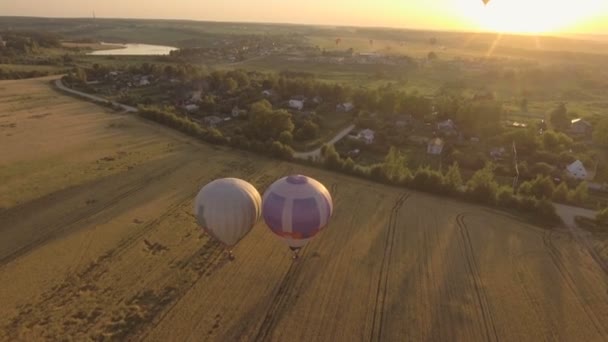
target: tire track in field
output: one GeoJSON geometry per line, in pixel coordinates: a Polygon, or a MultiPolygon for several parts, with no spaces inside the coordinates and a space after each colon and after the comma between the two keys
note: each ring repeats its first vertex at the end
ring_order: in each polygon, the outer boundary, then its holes
{"type": "Polygon", "coordinates": [[[482,314],[484,328],[487,341],[499,341],[499,337],[496,329],[495,322],[489,302],[487,294],[485,290],[483,282],[480,276],[479,266],[478,266],[470,236],[469,231],[464,221],[465,213],[461,213],[457,215],[456,219],[464,249],[466,261],[466,265],[473,281],[473,287],[478,304],[482,314]]]}
{"type": "Polygon", "coordinates": [[[70,304],[73,300],[78,298],[78,292],[80,288],[93,285],[109,270],[113,258],[118,257],[143,237],[147,233],[165,219],[172,215],[186,202],[191,198],[186,198],[170,207],[163,215],[145,224],[140,230],[123,240],[113,249],[100,256],[96,261],[89,264],[87,268],[67,278],[62,284],[58,285],[46,293],[42,295],[42,299],[38,302],[24,305],[17,316],[13,318],[7,327],[7,331],[15,336],[19,327],[26,321],[33,320],[28,325],[36,325],[42,318],[33,317],[33,313],[36,312],[43,316],[53,311],[53,307],[62,307],[70,304]]]}
{"type": "MultiPolygon", "coordinates": [[[[149,177],[143,177],[132,186],[126,190],[111,198],[106,200],[104,204],[98,205],[91,209],[82,211],[74,216],[61,218],[60,222],[52,224],[39,230],[47,233],[31,242],[24,245],[6,256],[0,258],[0,267],[1,267],[30,252],[55,237],[59,234],[65,232],[92,217],[110,208],[118,205],[120,201],[138,192],[151,183],[164,178],[182,166],[177,163],[171,167],[163,167],[160,172],[154,174],[149,177]]],[[[22,209],[22,206],[16,210],[22,209]]]]}
{"type": "MultiPolygon", "coordinates": [[[[108,272],[114,259],[126,252],[144,236],[166,219],[172,216],[193,199],[199,189],[195,189],[182,195],[179,199],[167,208],[162,215],[146,223],[134,233],[119,242],[116,247],[102,255],[92,262],[83,270],[69,277],[50,291],[42,295],[42,299],[38,302],[24,305],[17,316],[13,318],[6,328],[9,333],[16,334],[19,326],[25,321],[33,321],[28,325],[35,325],[44,318],[32,318],[32,313],[37,312],[44,316],[53,311],[53,307],[62,307],[68,305],[78,298],[79,288],[93,286],[102,276],[108,272]]],[[[198,274],[197,280],[207,273],[217,262],[219,258],[205,258],[205,255],[221,255],[221,253],[215,253],[218,248],[213,240],[209,240],[212,248],[210,252],[202,254],[204,260],[200,261],[191,269],[198,274]]],[[[187,292],[178,287],[171,291],[171,297],[169,302],[165,302],[165,307],[177,298],[181,298],[187,292]]],[[[184,263],[182,269],[198,258],[200,253],[196,253],[193,257],[189,258],[188,262],[184,263]]],[[[156,306],[154,314],[150,319],[151,320],[164,310],[156,306]]],[[[227,170],[223,170],[214,175],[210,179],[221,177],[227,170]]],[[[138,330],[148,322],[139,322],[135,328],[138,330]]],[[[198,179],[196,184],[210,177],[204,176],[198,179]]],[[[148,183],[150,179],[146,179],[140,183],[148,183]]],[[[94,325],[97,322],[86,322],[94,325]]],[[[137,295],[131,299],[137,300],[137,295]]],[[[143,187],[138,185],[138,190],[143,187]]],[[[102,312],[102,316],[108,313],[102,312]]]]}
{"type": "MultiPolygon", "coordinates": [[[[275,327],[277,322],[277,318],[281,316],[284,311],[288,308],[293,294],[298,292],[297,288],[293,286],[294,280],[302,265],[305,247],[300,251],[300,260],[292,262],[282,280],[267,312],[253,341],[267,341],[275,327]]],[[[330,186],[332,195],[334,201],[337,197],[338,191],[338,183],[334,183],[330,186]]]]}
{"type": "Polygon", "coordinates": [[[303,261],[303,257],[304,247],[301,252],[300,259],[292,262],[282,280],[276,293],[272,298],[270,306],[265,315],[261,325],[253,341],[268,341],[270,336],[276,325],[278,319],[285,310],[289,306],[292,293],[297,292],[298,289],[293,286],[294,281],[303,261]]]}
{"type": "Polygon", "coordinates": [[[597,321],[597,316],[593,310],[587,306],[587,305],[576,290],[576,286],[573,278],[563,261],[560,253],[557,247],[556,248],[552,241],[554,231],[547,231],[543,236],[543,244],[553,262],[564,281],[576,299],[576,300],[594,326],[599,335],[604,339],[608,340],[608,336],[601,323],[597,321]]]}
{"type": "MultiPolygon", "coordinates": [[[[532,309],[537,317],[541,317],[545,316],[544,310],[537,297],[532,292],[526,284],[524,273],[528,271],[526,267],[519,262],[519,258],[516,258],[516,270],[515,274],[517,278],[517,282],[522,289],[527,302],[531,303],[532,309]]],[[[555,326],[552,321],[543,320],[543,335],[551,337],[550,341],[559,341],[559,335],[555,333],[559,330],[555,326]]]]}
{"type": "Polygon", "coordinates": [[[384,324],[384,314],[389,284],[390,269],[392,258],[392,250],[394,245],[395,235],[399,211],[410,196],[409,194],[405,193],[398,198],[393,207],[390,214],[384,247],[384,253],[382,259],[376,294],[372,319],[372,325],[370,337],[370,341],[382,341],[382,337],[384,324]]]}

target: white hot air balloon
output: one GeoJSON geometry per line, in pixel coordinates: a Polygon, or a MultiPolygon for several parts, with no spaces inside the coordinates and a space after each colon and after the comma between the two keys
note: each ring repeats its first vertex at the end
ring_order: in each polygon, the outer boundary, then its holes
{"type": "Polygon", "coordinates": [[[236,178],[225,178],[216,180],[204,186],[196,197],[194,211],[198,224],[210,235],[229,249],[229,257],[233,259],[231,248],[249,233],[261,216],[261,196],[254,186],[247,182],[236,178]]]}

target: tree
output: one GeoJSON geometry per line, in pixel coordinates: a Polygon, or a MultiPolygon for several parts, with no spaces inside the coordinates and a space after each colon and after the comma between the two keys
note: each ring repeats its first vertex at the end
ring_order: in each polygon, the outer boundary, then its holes
{"type": "Polygon", "coordinates": [[[287,132],[292,133],[295,127],[293,123],[291,114],[284,110],[273,110],[272,106],[267,100],[261,100],[261,101],[254,103],[251,107],[249,118],[249,127],[252,134],[260,140],[264,141],[268,139],[278,140],[281,133],[286,131],[287,132]]]}
{"type": "Polygon", "coordinates": [[[581,182],[576,188],[576,189],[570,192],[569,197],[570,201],[576,204],[582,204],[588,199],[589,193],[588,186],[587,182],[581,182]]]}
{"type": "Polygon", "coordinates": [[[593,138],[594,142],[600,145],[608,146],[608,118],[604,118],[597,123],[594,128],[593,134],[593,138]]]}
{"type": "Polygon", "coordinates": [[[533,196],[539,199],[550,199],[554,196],[555,186],[551,178],[547,176],[543,177],[544,176],[539,175],[532,183],[531,191],[533,196]]]}
{"type": "Polygon", "coordinates": [[[562,131],[566,130],[570,127],[571,123],[570,119],[568,118],[568,114],[566,106],[564,103],[560,103],[551,113],[551,119],[550,117],[551,122],[555,129],[562,131]]]}
{"type": "Polygon", "coordinates": [[[310,140],[314,139],[318,137],[320,133],[320,129],[318,125],[310,120],[306,120],[299,129],[296,130],[295,136],[297,140],[310,140]]]}
{"type": "Polygon", "coordinates": [[[447,190],[451,192],[459,192],[463,184],[463,182],[459,167],[458,162],[454,162],[449,168],[447,172],[444,177],[444,184],[447,190]]]}
{"type": "Polygon", "coordinates": [[[287,145],[291,145],[293,141],[293,136],[291,132],[287,131],[282,131],[279,136],[279,140],[282,144],[287,145]]]}
{"type": "Polygon", "coordinates": [[[603,226],[608,225],[608,207],[598,212],[598,213],[596,216],[596,220],[598,224],[603,226]]]}
{"type": "Polygon", "coordinates": [[[406,166],[406,159],[404,155],[392,145],[383,163],[383,168],[387,179],[394,182],[401,182],[404,178],[408,178],[410,176],[409,171],[406,166]]]}
{"type": "Polygon", "coordinates": [[[77,68],[76,71],[76,77],[82,84],[87,83],[87,75],[85,70],[81,68],[77,68]]]}
{"type": "Polygon", "coordinates": [[[553,200],[557,202],[564,203],[566,203],[568,200],[569,189],[567,184],[563,181],[555,190],[553,194],[553,200]]]}
{"type": "Polygon", "coordinates": [[[520,103],[520,108],[522,112],[527,113],[528,111],[528,100],[527,98],[523,98],[520,103]]]}
{"type": "Polygon", "coordinates": [[[483,169],[477,171],[469,181],[467,184],[467,192],[475,199],[482,202],[490,204],[495,203],[499,186],[494,177],[494,167],[492,163],[487,163],[483,169]]]}

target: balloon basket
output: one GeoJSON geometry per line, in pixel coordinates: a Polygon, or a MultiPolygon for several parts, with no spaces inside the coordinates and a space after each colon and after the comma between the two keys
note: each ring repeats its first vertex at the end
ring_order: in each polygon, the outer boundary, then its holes
{"type": "Polygon", "coordinates": [[[291,248],[290,246],[290,250],[291,249],[293,253],[292,258],[294,261],[299,259],[300,256],[299,255],[300,248],[291,248]]]}

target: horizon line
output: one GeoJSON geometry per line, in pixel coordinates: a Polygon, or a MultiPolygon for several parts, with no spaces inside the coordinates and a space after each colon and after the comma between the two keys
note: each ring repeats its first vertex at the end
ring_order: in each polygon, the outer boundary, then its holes
{"type": "Polygon", "coordinates": [[[391,30],[397,30],[429,32],[463,33],[482,34],[496,34],[516,36],[531,36],[546,37],[569,38],[573,36],[589,36],[608,37],[608,32],[604,33],[598,32],[593,33],[589,32],[552,32],[538,33],[516,32],[506,32],[482,30],[451,29],[411,27],[382,26],[361,24],[359,25],[351,25],[319,24],[295,22],[261,21],[230,21],[207,19],[166,18],[147,18],[125,17],[67,17],[16,15],[0,15],[0,18],[15,18],[73,20],[84,20],[88,19],[95,20],[129,20],[152,21],[174,21],[207,23],[226,24],[242,24],[265,25],[276,25],[333,28],[361,28],[391,30]]]}

